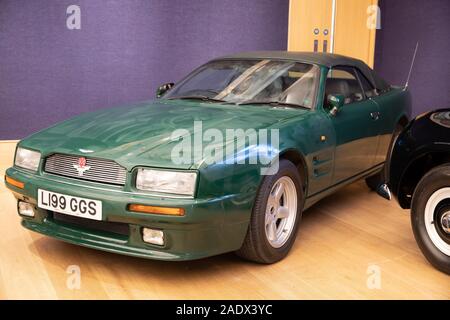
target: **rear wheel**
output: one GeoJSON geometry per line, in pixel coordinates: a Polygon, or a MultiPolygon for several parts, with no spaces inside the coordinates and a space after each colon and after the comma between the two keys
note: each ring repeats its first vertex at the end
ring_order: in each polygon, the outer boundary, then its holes
{"type": "Polygon", "coordinates": [[[376,174],[365,179],[366,184],[371,190],[376,191],[380,184],[385,183],[386,177],[386,171],[388,170],[386,166],[388,166],[390,162],[390,160],[395,143],[398,137],[404,128],[401,124],[397,124],[396,128],[395,129],[388,149],[388,153],[382,170],[376,174]]]}
{"type": "Polygon", "coordinates": [[[421,180],[415,190],[412,202],[411,217],[411,221],[414,235],[420,249],[430,263],[438,269],[450,275],[450,163],[435,168],[429,171],[421,180]]]}
{"type": "Polygon", "coordinates": [[[269,264],[280,260],[286,256],[294,243],[296,237],[296,233],[301,217],[304,198],[302,184],[299,174],[295,165],[289,161],[284,159],[280,160],[278,173],[264,178],[257,195],[254,206],[247,234],[242,247],[236,253],[242,258],[256,262],[269,264]]]}

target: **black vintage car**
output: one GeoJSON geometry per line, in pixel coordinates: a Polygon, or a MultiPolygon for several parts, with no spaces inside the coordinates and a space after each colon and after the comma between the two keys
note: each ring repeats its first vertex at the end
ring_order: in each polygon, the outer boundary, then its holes
{"type": "Polygon", "coordinates": [[[421,250],[430,263],[438,269],[450,275],[450,109],[442,109],[423,114],[412,120],[399,136],[393,146],[389,161],[386,167],[386,178],[388,182],[378,187],[378,193],[384,197],[390,199],[392,193],[398,201],[401,207],[405,209],[411,208],[411,220],[414,236],[421,250]]]}

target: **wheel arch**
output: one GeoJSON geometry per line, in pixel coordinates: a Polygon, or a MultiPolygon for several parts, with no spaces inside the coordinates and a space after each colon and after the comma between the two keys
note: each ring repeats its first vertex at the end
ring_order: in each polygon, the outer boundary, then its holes
{"type": "Polygon", "coordinates": [[[397,197],[399,203],[402,208],[407,209],[411,208],[412,197],[417,185],[424,175],[432,169],[440,165],[450,162],[450,151],[431,150],[414,158],[407,166],[401,177],[398,187],[397,197]]]}
{"type": "Polygon", "coordinates": [[[398,125],[402,126],[404,129],[408,125],[409,121],[408,117],[406,117],[408,116],[404,114],[400,116],[396,123],[398,125]]]}
{"type": "Polygon", "coordinates": [[[296,166],[301,178],[305,195],[307,194],[308,182],[308,171],[306,162],[305,158],[302,153],[298,150],[293,148],[291,148],[282,151],[279,156],[280,159],[285,159],[290,161],[296,166]]]}

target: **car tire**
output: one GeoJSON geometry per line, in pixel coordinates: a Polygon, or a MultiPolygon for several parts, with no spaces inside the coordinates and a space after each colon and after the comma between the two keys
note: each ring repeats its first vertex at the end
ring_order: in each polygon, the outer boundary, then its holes
{"type": "Polygon", "coordinates": [[[445,231],[445,226],[448,227],[450,212],[450,162],[432,169],[422,178],[415,189],[412,201],[411,218],[412,227],[415,238],[418,245],[424,255],[431,264],[439,270],[450,275],[450,234],[450,230],[445,231]],[[444,216],[448,218],[444,223],[444,216]]]}
{"type": "Polygon", "coordinates": [[[238,256],[251,261],[266,264],[274,263],[284,258],[289,252],[295,241],[297,230],[301,219],[304,202],[304,196],[303,185],[297,167],[291,162],[282,158],[279,163],[279,171],[274,175],[269,175],[264,177],[256,196],[247,233],[242,247],[236,252],[238,256]]]}
{"type": "Polygon", "coordinates": [[[387,168],[386,167],[390,162],[390,160],[395,143],[398,137],[403,130],[404,128],[401,124],[397,124],[396,128],[395,129],[388,149],[388,153],[386,157],[386,160],[382,170],[374,175],[371,176],[365,179],[366,184],[371,190],[376,191],[380,184],[385,183],[386,177],[386,172],[387,168]]]}

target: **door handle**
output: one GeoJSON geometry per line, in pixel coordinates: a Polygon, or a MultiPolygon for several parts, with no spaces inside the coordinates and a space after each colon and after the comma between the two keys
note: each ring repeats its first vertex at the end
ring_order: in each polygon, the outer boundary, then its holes
{"type": "Polygon", "coordinates": [[[371,112],[370,115],[372,119],[376,121],[377,120],[378,120],[380,116],[380,112],[371,112]]]}
{"type": "Polygon", "coordinates": [[[327,44],[328,44],[327,40],[324,40],[323,43],[323,52],[327,52],[327,44]]]}

